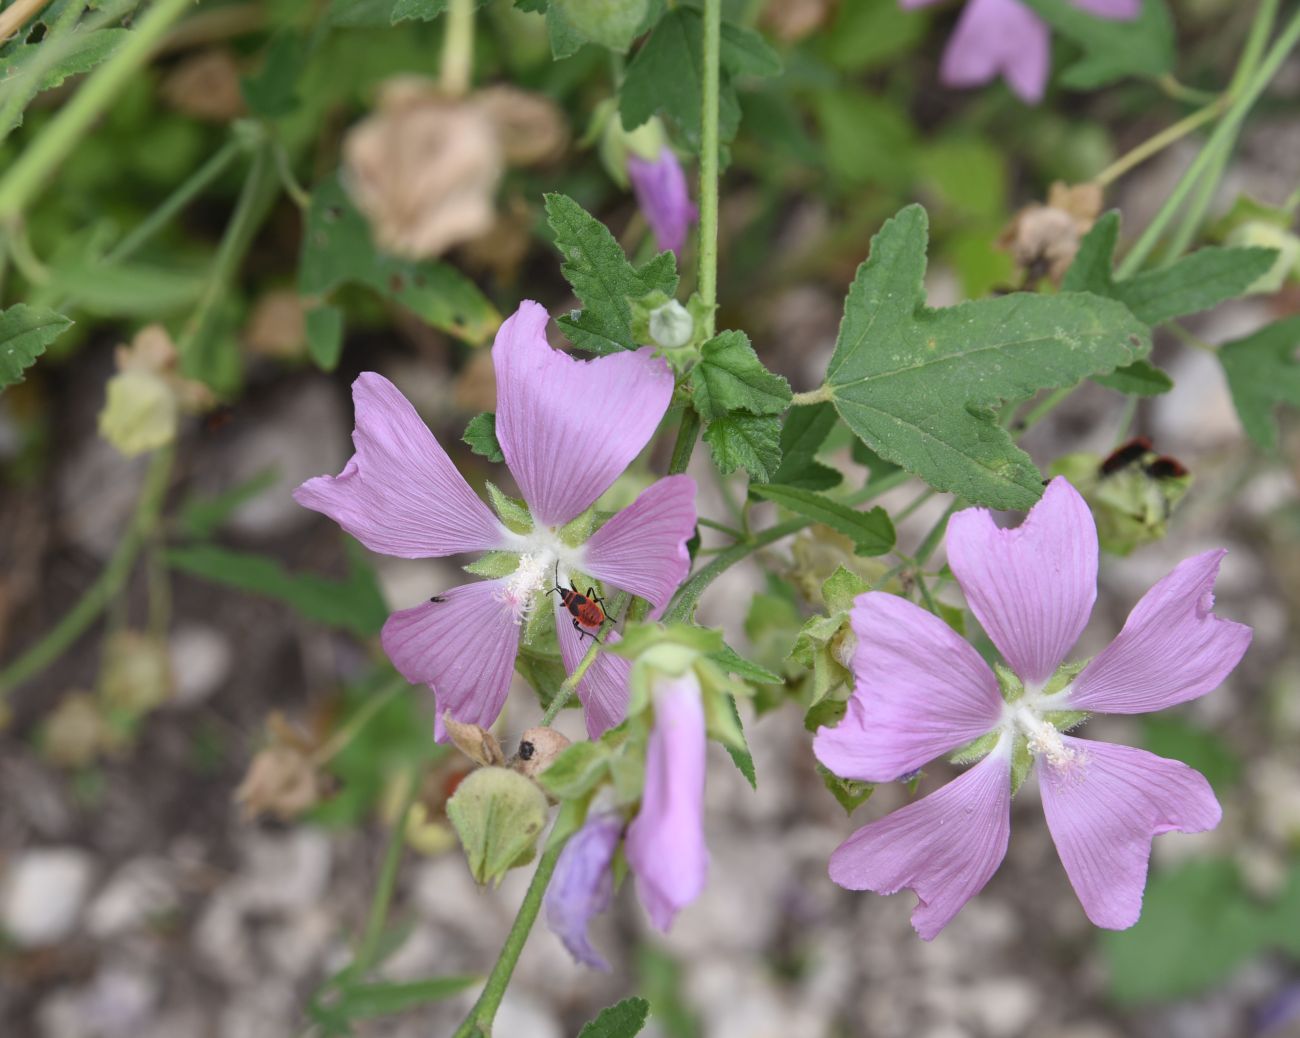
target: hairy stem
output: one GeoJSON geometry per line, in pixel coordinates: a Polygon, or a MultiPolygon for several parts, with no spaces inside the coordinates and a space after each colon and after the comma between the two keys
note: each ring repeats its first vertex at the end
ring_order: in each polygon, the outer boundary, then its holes
{"type": "Polygon", "coordinates": [[[491,1034],[492,1024],[516,964],[539,912],[544,894],[564,845],[562,841],[544,851],[522,902],[516,918],[507,936],[500,954],[475,1005],[455,1033],[453,1038],[487,1038],[491,1034]]]}
{"type": "Polygon", "coordinates": [[[11,691],[43,670],[74,644],[125,586],[140,552],[157,526],[172,469],[173,451],[168,447],[156,452],[152,458],[135,512],[126,530],[101,574],[57,624],[42,638],[0,672],[0,702],[11,691]]]}
{"type": "Polygon", "coordinates": [[[668,469],[668,475],[685,473],[694,449],[700,426],[700,418],[693,406],[687,404],[683,410],[668,469]]]}
{"type": "Polygon", "coordinates": [[[1092,180],[1100,186],[1106,186],[1135,167],[1217,117],[1224,111],[1229,99],[1225,94],[1197,111],[1193,112],[1137,146],[1108,166],[1092,180]]]}
{"type": "Polygon", "coordinates": [[[706,333],[711,336],[716,329],[719,185],[719,117],[721,0],[705,0],[703,10],[703,57],[702,128],[700,162],[700,199],[698,292],[705,306],[706,333]]]}

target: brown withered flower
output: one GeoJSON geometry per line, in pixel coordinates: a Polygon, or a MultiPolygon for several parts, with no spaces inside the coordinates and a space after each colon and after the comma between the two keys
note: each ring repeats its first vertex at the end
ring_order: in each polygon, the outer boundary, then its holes
{"type": "Polygon", "coordinates": [[[161,86],[161,92],[168,105],[180,113],[202,121],[224,123],[246,114],[246,107],[240,87],[240,69],[232,52],[224,48],[212,48],[184,58],[165,77],[161,86]]]}
{"type": "Polygon", "coordinates": [[[369,221],[377,244],[390,253],[414,259],[438,256],[455,245],[488,232],[495,221],[494,197],[504,169],[505,155],[495,123],[485,109],[469,99],[443,97],[429,81],[414,77],[399,77],[383,86],[376,112],[352,128],[343,142],[345,181],[356,205],[369,221]]]}
{"type": "Polygon", "coordinates": [[[1018,211],[997,240],[998,247],[1009,253],[1016,264],[1024,273],[1025,283],[1030,286],[1046,276],[1058,285],[1074,260],[1082,238],[1092,226],[1101,209],[1103,189],[1095,183],[1072,185],[1056,182],[1051,186],[1046,204],[1034,203],[1018,211]]]}
{"type": "Polygon", "coordinates": [[[246,821],[265,814],[287,821],[298,817],[318,803],[325,791],[326,781],[314,759],[312,741],[276,711],[267,718],[268,744],[256,753],[243,780],[235,792],[234,799],[241,807],[246,821]]]}

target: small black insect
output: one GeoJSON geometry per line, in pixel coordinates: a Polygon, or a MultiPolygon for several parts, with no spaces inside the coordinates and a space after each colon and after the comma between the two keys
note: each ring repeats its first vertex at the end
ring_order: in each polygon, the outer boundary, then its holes
{"type": "Polygon", "coordinates": [[[432,603],[443,603],[447,601],[445,597],[437,595],[432,595],[429,600],[432,603]]]}
{"type": "Polygon", "coordinates": [[[518,757],[525,762],[531,760],[535,752],[534,744],[531,741],[525,740],[520,742],[518,750],[518,757]]]}

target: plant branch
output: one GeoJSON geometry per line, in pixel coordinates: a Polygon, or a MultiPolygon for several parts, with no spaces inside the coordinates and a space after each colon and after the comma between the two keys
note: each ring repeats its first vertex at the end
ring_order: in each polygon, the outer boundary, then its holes
{"type": "Polygon", "coordinates": [[[719,196],[719,121],[721,21],[721,0],[705,0],[703,8],[703,57],[702,124],[700,167],[698,290],[705,307],[706,335],[713,336],[716,326],[719,196]]]}
{"type": "Polygon", "coordinates": [[[474,0],[450,0],[445,26],[440,71],[440,88],[447,96],[458,97],[465,95],[469,90],[472,78],[474,39],[474,0]]]}
{"type": "Polygon", "coordinates": [[[381,941],[396,884],[396,880],[405,843],[407,821],[411,810],[419,794],[423,775],[423,767],[416,766],[405,771],[405,780],[408,784],[386,848],[379,879],[371,903],[369,914],[352,968],[359,979],[373,966],[381,941]]]}
{"type": "Polygon", "coordinates": [[[39,192],[50,185],[55,170],[72,151],[93,122],[107,109],[130,79],[149,58],[155,45],[173,23],[186,12],[194,0],[156,0],[112,57],[88,76],[72,98],[14,162],[0,180],[0,221],[20,214],[39,192]]]}

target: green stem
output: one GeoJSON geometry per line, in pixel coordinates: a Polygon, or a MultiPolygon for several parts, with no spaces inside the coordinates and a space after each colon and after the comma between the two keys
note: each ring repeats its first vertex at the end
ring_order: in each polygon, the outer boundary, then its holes
{"type": "MultiPolygon", "coordinates": [[[[1234,77],[1231,104],[1205,145],[1183,175],[1157,214],[1119,265],[1115,274],[1121,279],[1130,276],[1140,268],[1159,242],[1162,234],[1205,174],[1209,180],[1209,193],[1217,186],[1217,176],[1208,177],[1212,171],[1222,169],[1223,149],[1230,149],[1244,119],[1300,39],[1300,12],[1294,16],[1257,68],[1252,67],[1257,61],[1261,25],[1267,30],[1275,0],[1267,0],[1261,7],[1237,73],[1234,77]]],[[[1191,232],[1180,231],[1179,239],[1190,240],[1199,221],[1191,219],[1191,232]]],[[[1177,255],[1166,252],[1165,263],[1177,255]]],[[[1188,216],[1198,217],[1194,209],[1188,216]]]]}
{"type": "Polygon", "coordinates": [[[1058,388],[1049,394],[1026,414],[1023,420],[1022,432],[1031,427],[1053,410],[1072,394],[1078,385],[1058,388]]]}
{"type": "Polygon", "coordinates": [[[222,237],[202,294],[178,341],[177,348],[183,360],[195,351],[203,349],[217,304],[226,290],[274,199],[277,181],[270,152],[271,144],[264,140],[256,148],[251,166],[236,203],[235,209],[222,237]]]}
{"type": "Polygon", "coordinates": [[[486,1038],[490,1035],[494,1018],[507,987],[516,964],[539,912],[544,894],[564,845],[562,841],[544,851],[494,967],[477,1001],[452,1038],[486,1038]]]}
{"type": "Polygon", "coordinates": [[[704,0],[703,15],[703,58],[702,125],[700,168],[698,291],[705,308],[706,334],[711,337],[716,329],[719,188],[719,115],[721,24],[721,0],[704,0]]]}
{"type": "Polygon", "coordinates": [[[680,474],[686,471],[693,452],[701,423],[698,414],[692,405],[687,404],[683,410],[668,469],[668,475],[680,474]]]}
{"type": "Polygon", "coordinates": [[[472,77],[474,33],[474,0],[450,0],[445,26],[440,71],[440,86],[443,93],[453,97],[463,96],[468,92],[472,77]]]}
{"type": "Polygon", "coordinates": [[[830,386],[824,384],[816,389],[805,392],[792,394],[791,406],[804,406],[832,400],[833,392],[830,386]]]}
{"type": "Polygon", "coordinates": [[[1227,105],[1228,97],[1224,95],[1166,128],[1119,158],[1095,177],[1093,181],[1102,186],[1107,185],[1146,160],[1219,116],[1227,105]]]}
{"type": "MultiPolygon", "coordinates": [[[[809,518],[794,518],[770,527],[749,538],[724,550],[680,587],[662,617],[665,623],[688,622],[701,593],[719,576],[733,565],[766,546],[800,531],[813,523],[809,518]]],[[[859,491],[845,498],[844,504],[861,504],[911,479],[910,473],[900,470],[870,482],[859,491]]]]}
{"type": "Polygon", "coordinates": [[[123,261],[133,255],[224,172],[245,148],[238,140],[231,140],[211,157],[126,235],[105,255],[104,262],[111,263],[123,261]]]}
{"type": "Polygon", "coordinates": [[[0,221],[21,213],[35,196],[52,182],[54,171],[72,151],[95,120],[106,110],[129,80],[148,59],[155,45],[167,30],[192,4],[194,0],[156,0],[111,58],[91,74],[71,99],[12,165],[0,181],[0,221]]]}
{"type": "Polygon", "coordinates": [[[422,768],[416,767],[405,772],[408,785],[386,848],[379,879],[372,900],[365,928],[352,967],[357,978],[362,978],[372,966],[383,936],[392,899],[405,842],[407,822],[411,810],[419,794],[423,772],[422,768]]]}
{"type": "Polygon", "coordinates": [[[122,589],[130,575],[140,551],[157,525],[172,469],[173,451],[169,447],[158,450],[152,457],[135,513],[102,573],[77,602],[45,636],[0,672],[0,702],[11,691],[37,674],[59,657],[87,630],[122,589]]]}

